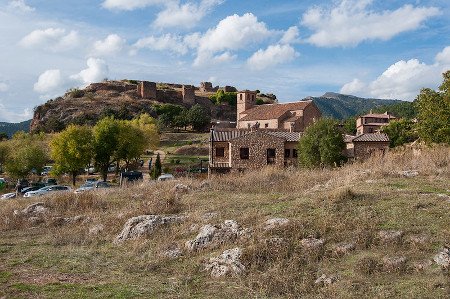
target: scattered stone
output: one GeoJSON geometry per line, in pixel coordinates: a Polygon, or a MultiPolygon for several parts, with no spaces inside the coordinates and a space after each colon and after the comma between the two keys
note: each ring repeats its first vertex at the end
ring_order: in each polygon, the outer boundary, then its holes
{"type": "Polygon", "coordinates": [[[104,227],[105,228],[103,224],[99,224],[95,225],[89,228],[89,234],[92,235],[97,235],[104,231],[104,227]]]}
{"type": "Polygon", "coordinates": [[[309,251],[314,252],[323,251],[324,241],[323,239],[318,239],[311,237],[309,237],[301,240],[301,244],[304,249],[309,251]]]}
{"type": "Polygon", "coordinates": [[[180,222],[184,220],[185,216],[173,215],[166,216],[158,215],[144,215],[131,218],[126,222],[122,231],[119,235],[115,238],[114,243],[120,243],[129,239],[133,239],[152,234],[157,228],[161,226],[180,222]]]}
{"type": "Polygon", "coordinates": [[[240,238],[246,238],[251,235],[251,231],[247,229],[242,229],[236,221],[232,220],[227,220],[219,226],[208,224],[200,228],[198,235],[193,240],[187,241],[185,245],[187,249],[191,251],[196,251],[208,247],[212,247],[229,242],[233,242],[240,238]]]}
{"type": "Polygon", "coordinates": [[[342,256],[347,254],[356,249],[356,244],[352,242],[350,243],[341,243],[334,245],[332,251],[335,256],[342,256]]]}
{"type": "Polygon", "coordinates": [[[190,188],[187,186],[183,184],[176,184],[171,190],[172,193],[179,194],[184,194],[188,193],[190,188]]]}
{"type": "Polygon", "coordinates": [[[322,286],[326,286],[332,284],[338,280],[338,278],[336,275],[328,276],[324,274],[318,278],[316,279],[315,284],[322,286]]]}
{"type": "Polygon", "coordinates": [[[402,238],[404,234],[404,232],[402,231],[391,230],[387,231],[383,230],[378,232],[378,236],[380,240],[381,243],[386,244],[397,244],[401,243],[402,238]]]}
{"type": "Polygon", "coordinates": [[[413,235],[408,237],[407,242],[413,245],[423,245],[427,243],[429,239],[427,236],[419,235],[413,235]]]}
{"type": "Polygon", "coordinates": [[[383,260],[383,267],[385,271],[389,272],[400,271],[405,269],[406,267],[406,261],[407,261],[406,257],[402,256],[398,256],[400,257],[384,257],[383,260]]]}
{"type": "Polygon", "coordinates": [[[269,230],[286,225],[290,222],[290,220],[285,218],[271,218],[273,219],[268,219],[265,223],[265,230],[269,230]]]}
{"type": "Polygon", "coordinates": [[[406,170],[404,171],[400,171],[399,174],[401,175],[409,178],[418,176],[419,174],[419,172],[415,170],[406,170]]]}
{"type": "Polygon", "coordinates": [[[432,265],[432,262],[429,260],[424,260],[426,261],[416,262],[413,265],[415,271],[419,272],[423,271],[428,268],[432,265]]]}
{"type": "Polygon", "coordinates": [[[434,262],[440,266],[444,269],[448,269],[450,266],[450,247],[446,246],[445,246],[443,250],[436,255],[433,260],[436,261],[434,262]]]}
{"type": "Polygon", "coordinates": [[[86,215],[76,215],[78,216],[70,217],[53,217],[52,220],[52,224],[56,226],[60,226],[68,224],[83,223],[89,222],[90,220],[90,218],[85,216],[86,215]]]}
{"type": "Polygon", "coordinates": [[[208,220],[218,217],[219,214],[216,212],[210,212],[203,214],[202,217],[203,220],[208,220]]]}
{"type": "Polygon", "coordinates": [[[177,247],[175,248],[169,249],[161,254],[165,257],[171,259],[175,259],[181,257],[183,254],[181,249],[177,247]]]}
{"type": "Polygon", "coordinates": [[[219,256],[215,258],[210,258],[208,263],[206,264],[205,269],[207,271],[211,271],[211,276],[216,278],[224,276],[229,274],[234,275],[238,275],[245,271],[245,266],[241,263],[240,258],[243,250],[237,247],[233,249],[226,250],[219,256]]]}
{"type": "Polygon", "coordinates": [[[207,189],[211,187],[211,183],[210,182],[205,180],[206,181],[202,181],[199,186],[199,189],[207,189]]]}
{"type": "Polygon", "coordinates": [[[279,247],[283,245],[285,243],[285,239],[280,237],[273,237],[271,238],[265,239],[264,242],[269,246],[279,247]]]}
{"type": "Polygon", "coordinates": [[[40,202],[30,205],[24,209],[19,212],[16,212],[15,210],[15,214],[21,214],[25,216],[35,216],[37,215],[46,213],[48,210],[43,202],[40,202]]]}

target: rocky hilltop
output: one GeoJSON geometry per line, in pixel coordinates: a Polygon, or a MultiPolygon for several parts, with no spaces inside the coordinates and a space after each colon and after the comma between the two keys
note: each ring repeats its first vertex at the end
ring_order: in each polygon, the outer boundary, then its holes
{"type": "MultiPolygon", "coordinates": [[[[122,119],[132,118],[140,113],[148,113],[154,117],[158,117],[153,106],[159,104],[169,103],[183,106],[188,108],[198,103],[208,109],[213,119],[224,120],[236,120],[236,108],[226,105],[216,106],[209,100],[209,96],[214,95],[219,87],[209,89],[203,85],[199,87],[188,85],[129,80],[121,81],[107,81],[99,83],[93,83],[83,89],[71,89],[62,96],[51,100],[35,108],[30,130],[35,132],[40,131],[49,132],[62,130],[69,124],[87,124],[92,125],[105,116],[112,115],[122,119]]],[[[236,91],[235,87],[228,87],[221,88],[226,91],[236,91]]]]}

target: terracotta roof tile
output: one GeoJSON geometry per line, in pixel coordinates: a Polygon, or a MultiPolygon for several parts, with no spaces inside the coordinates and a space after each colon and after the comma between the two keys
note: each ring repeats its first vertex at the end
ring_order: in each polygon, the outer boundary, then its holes
{"type": "MultiPolygon", "coordinates": [[[[224,142],[247,135],[252,133],[252,131],[246,130],[237,130],[217,131],[215,130],[213,133],[213,137],[215,142],[224,142]]],[[[286,140],[288,142],[296,142],[300,140],[301,134],[300,132],[276,131],[264,130],[260,130],[257,132],[262,132],[266,134],[286,140]]]]}
{"type": "Polygon", "coordinates": [[[375,114],[373,113],[371,114],[362,115],[361,117],[365,117],[378,118],[383,118],[393,119],[397,118],[392,115],[386,114],[375,114]]]}
{"type": "Polygon", "coordinates": [[[242,121],[265,120],[271,119],[275,119],[280,117],[288,111],[303,110],[313,101],[301,101],[297,102],[280,104],[266,104],[260,105],[244,111],[243,114],[247,115],[240,119],[242,121]]]}

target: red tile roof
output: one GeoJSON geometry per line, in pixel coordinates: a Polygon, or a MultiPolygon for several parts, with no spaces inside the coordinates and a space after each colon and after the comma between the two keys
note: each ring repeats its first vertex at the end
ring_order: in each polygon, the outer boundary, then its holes
{"type": "Polygon", "coordinates": [[[266,104],[260,105],[244,111],[243,114],[247,114],[239,121],[249,121],[262,120],[277,119],[284,115],[287,111],[303,110],[313,101],[300,101],[298,102],[279,104],[266,104]]]}
{"type": "Polygon", "coordinates": [[[262,132],[265,134],[271,135],[275,137],[281,138],[288,142],[296,142],[300,140],[301,134],[300,132],[277,131],[269,130],[264,130],[262,129],[257,131],[241,130],[235,130],[219,131],[213,130],[213,137],[215,142],[224,142],[250,134],[254,132],[262,132]]]}
{"type": "Polygon", "coordinates": [[[359,135],[352,139],[352,142],[389,142],[390,140],[387,134],[381,133],[365,133],[367,134],[363,134],[359,135]]]}

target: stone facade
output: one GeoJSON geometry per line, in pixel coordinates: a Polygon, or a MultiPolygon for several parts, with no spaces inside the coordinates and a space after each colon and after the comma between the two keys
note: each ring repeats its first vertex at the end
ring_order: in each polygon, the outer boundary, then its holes
{"type": "Polygon", "coordinates": [[[183,85],[182,87],[182,91],[183,103],[189,104],[191,105],[195,104],[195,87],[191,85],[183,85]]]}
{"type": "Polygon", "coordinates": [[[376,133],[380,132],[381,127],[388,124],[391,120],[396,119],[395,117],[391,115],[387,112],[383,113],[385,114],[375,114],[371,113],[361,116],[356,120],[357,134],[358,135],[369,133],[376,133]]]}
{"type": "Polygon", "coordinates": [[[140,97],[146,99],[156,99],[157,95],[157,92],[156,83],[154,82],[143,81],[139,83],[137,87],[137,91],[140,97]]]}
{"type": "Polygon", "coordinates": [[[382,133],[368,133],[355,136],[346,135],[344,138],[346,144],[346,148],[343,154],[349,159],[362,160],[369,158],[371,155],[380,154],[384,154],[389,148],[390,141],[387,135],[382,133]]]}
{"type": "Polygon", "coordinates": [[[301,133],[260,130],[229,130],[227,131],[213,131],[212,140],[210,148],[210,170],[218,172],[231,171],[240,171],[248,169],[258,169],[265,166],[273,166],[280,167],[297,165],[297,145],[301,133]]]}
{"type": "Polygon", "coordinates": [[[200,92],[213,92],[215,91],[211,82],[201,82],[200,85],[200,92]]]}

